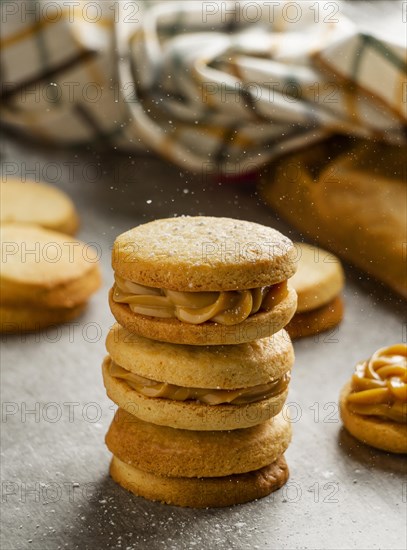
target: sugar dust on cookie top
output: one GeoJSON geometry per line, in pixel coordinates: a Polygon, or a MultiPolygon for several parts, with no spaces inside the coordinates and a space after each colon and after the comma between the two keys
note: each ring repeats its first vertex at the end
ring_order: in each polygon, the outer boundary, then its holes
{"type": "Polygon", "coordinates": [[[114,245],[112,264],[116,274],[123,278],[139,284],[178,291],[220,291],[249,289],[278,283],[286,280],[294,274],[296,268],[295,259],[296,254],[292,242],[276,230],[251,222],[226,218],[208,217],[187,217],[181,217],[156,220],[129,230],[118,237],[114,245]]]}

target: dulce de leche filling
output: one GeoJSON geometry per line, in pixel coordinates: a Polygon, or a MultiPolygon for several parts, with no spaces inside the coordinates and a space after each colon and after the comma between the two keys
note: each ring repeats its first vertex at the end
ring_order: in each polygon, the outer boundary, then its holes
{"type": "Polygon", "coordinates": [[[358,414],[376,416],[399,423],[407,423],[407,344],[398,344],[389,347],[385,347],[376,351],[371,358],[357,365],[351,381],[351,392],[348,397],[347,404],[350,411],[358,414]]]}
{"type": "Polygon", "coordinates": [[[111,360],[109,367],[109,372],[111,376],[124,380],[130,387],[146,397],[163,398],[180,401],[194,400],[204,404],[213,405],[225,404],[242,405],[259,401],[276,396],[284,391],[288,386],[290,379],[290,372],[285,373],[282,377],[267,384],[259,385],[249,388],[229,390],[200,388],[190,388],[153,380],[143,377],[126,370],[111,360]]]}
{"type": "Polygon", "coordinates": [[[282,301],[288,295],[287,281],[270,286],[244,290],[231,291],[197,292],[183,292],[150,287],[138,284],[122,278],[115,273],[115,284],[113,288],[113,298],[115,302],[128,304],[131,310],[138,314],[162,318],[174,318],[187,323],[198,324],[210,321],[225,325],[235,325],[261,310],[268,311],[282,301]]]}

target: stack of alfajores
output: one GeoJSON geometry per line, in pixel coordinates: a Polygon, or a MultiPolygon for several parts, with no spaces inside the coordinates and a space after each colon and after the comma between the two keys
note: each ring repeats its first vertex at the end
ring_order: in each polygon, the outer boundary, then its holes
{"type": "Polygon", "coordinates": [[[106,437],[107,446],[113,454],[110,471],[114,480],[137,495],[175,505],[195,507],[212,507],[233,505],[265,496],[282,486],[288,478],[288,469],[284,457],[291,438],[291,427],[282,410],[287,394],[294,354],[291,342],[283,328],[293,316],[297,302],[295,292],[287,286],[287,280],[294,274],[296,254],[291,241],[273,229],[249,222],[224,218],[202,217],[179,217],[154,221],[130,230],[116,238],[113,251],[114,285],[110,293],[110,307],[118,323],[110,331],[106,343],[109,354],[103,362],[103,376],[108,395],[119,407],[106,437]]]}

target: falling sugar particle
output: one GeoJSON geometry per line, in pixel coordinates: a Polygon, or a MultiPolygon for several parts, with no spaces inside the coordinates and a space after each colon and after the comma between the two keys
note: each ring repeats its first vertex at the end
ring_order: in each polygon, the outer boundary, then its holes
{"type": "Polygon", "coordinates": [[[153,202],[151,201],[153,200],[150,199],[146,200],[147,205],[148,204],[151,204],[153,202]]]}

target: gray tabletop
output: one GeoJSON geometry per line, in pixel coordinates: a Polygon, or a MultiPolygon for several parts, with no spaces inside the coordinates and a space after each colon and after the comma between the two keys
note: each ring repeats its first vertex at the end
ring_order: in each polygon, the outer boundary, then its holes
{"type": "Polygon", "coordinates": [[[296,361],[288,402],[293,421],[294,437],[286,456],[292,474],[285,488],[264,499],[236,507],[199,511],[162,505],[132,496],[108,478],[109,454],[103,440],[115,408],[105,395],[100,367],[104,354],[104,339],[113,320],[107,304],[107,292],[111,284],[110,251],[115,236],[130,227],[155,218],[181,214],[225,215],[275,226],[294,239],[302,237],[278,220],[260,201],[253,186],[225,184],[201,179],[199,174],[188,174],[151,156],[122,155],[86,149],[46,151],[10,138],[2,142],[2,161],[8,170],[14,164],[20,173],[55,182],[72,196],[80,212],[82,223],[79,237],[99,247],[105,286],[93,297],[85,314],[74,323],[27,336],[3,336],[1,356],[2,442],[2,549],[7,550],[105,549],[281,548],[346,549],[359,548],[402,549],[406,547],[406,512],[407,491],[405,458],[379,452],[360,444],[345,432],[338,417],[337,399],[341,386],[349,379],[355,362],[370,355],[378,347],[407,339],[403,303],[379,284],[346,265],[347,281],[345,292],[346,316],[338,330],[295,342],[296,361]]]}

